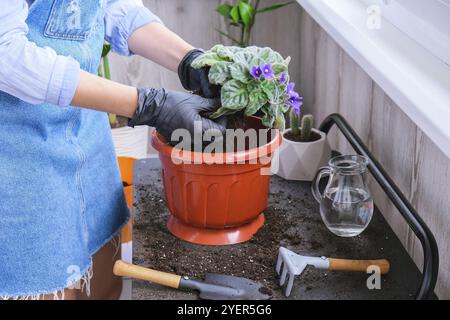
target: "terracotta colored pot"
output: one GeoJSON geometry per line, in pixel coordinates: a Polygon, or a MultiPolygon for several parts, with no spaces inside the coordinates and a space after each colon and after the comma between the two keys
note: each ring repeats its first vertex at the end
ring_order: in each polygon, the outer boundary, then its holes
{"type": "MultiPolygon", "coordinates": [[[[136,159],[128,157],[118,157],[119,168],[121,173],[122,181],[124,184],[124,191],[127,205],[131,213],[133,208],[133,186],[134,164],[136,159]]],[[[129,223],[122,229],[121,238],[121,242],[126,243],[132,241],[132,231],[133,221],[131,215],[129,223]]]]}
{"type": "MultiPolygon", "coordinates": [[[[134,158],[119,156],[118,161],[122,179],[126,201],[130,211],[131,215],[129,222],[122,230],[120,239],[121,241],[121,260],[131,263],[133,255],[133,217],[132,213],[133,205],[133,188],[134,166],[136,159],[134,158]]],[[[132,280],[120,278],[122,287],[120,298],[122,300],[128,300],[132,298],[132,280]]]]}
{"type": "Polygon", "coordinates": [[[277,131],[269,143],[254,149],[237,152],[211,154],[177,150],[176,155],[172,154],[175,149],[165,142],[164,138],[155,132],[152,138],[152,145],[158,151],[162,166],[162,174],[166,203],[172,215],[169,219],[168,226],[170,232],[179,238],[192,243],[211,245],[222,245],[240,243],[250,240],[253,236],[264,223],[264,217],[262,213],[266,207],[269,190],[271,158],[273,153],[281,143],[281,134],[277,131]],[[210,164],[212,159],[221,159],[222,163],[210,164]]]}

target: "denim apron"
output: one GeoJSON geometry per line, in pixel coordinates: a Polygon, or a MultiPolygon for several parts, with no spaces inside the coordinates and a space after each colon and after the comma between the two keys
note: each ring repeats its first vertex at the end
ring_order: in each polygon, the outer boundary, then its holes
{"type": "MultiPolygon", "coordinates": [[[[107,115],[105,113],[72,107],[61,107],[49,104],[32,105],[0,91],[0,297],[27,297],[58,292],[78,282],[91,270],[91,256],[117,235],[129,217],[107,115]]],[[[29,28],[28,39],[41,47],[52,47],[58,54],[75,58],[86,72],[96,73],[100,60],[104,35],[104,10],[105,0],[35,0],[31,5],[27,21],[29,28]]]]}

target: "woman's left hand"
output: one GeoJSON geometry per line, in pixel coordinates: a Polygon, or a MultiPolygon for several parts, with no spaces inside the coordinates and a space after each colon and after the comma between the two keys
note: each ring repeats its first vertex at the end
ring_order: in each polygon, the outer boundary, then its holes
{"type": "Polygon", "coordinates": [[[184,88],[194,93],[206,98],[217,98],[220,96],[220,92],[219,87],[210,83],[208,76],[209,72],[209,68],[194,69],[191,65],[194,60],[198,57],[205,53],[198,49],[194,49],[189,51],[186,55],[182,60],[178,68],[178,74],[181,82],[184,88]]]}

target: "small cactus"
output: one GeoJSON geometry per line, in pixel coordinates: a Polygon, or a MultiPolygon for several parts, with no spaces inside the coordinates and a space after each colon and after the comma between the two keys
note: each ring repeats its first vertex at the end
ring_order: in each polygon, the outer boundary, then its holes
{"type": "Polygon", "coordinates": [[[294,108],[292,108],[290,114],[290,125],[291,131],[294,136],[300,136],[301,132],[300,131],[300,122],[301,114],[296,112],[294,108]]]}
{"type": "Polygon", "coordinates": [[[312,115],[304,115],[301,122],[301,140],[304,142],[309,142],[311,139],[311,134],[314,123],[314,119],[312,115]]]}
{"type": "Polygon", "coordinates": [[[293,136],[298,137],[299,141],[306,142],[311,141],[312,134],[312,130],[314,125],[314,119],[312,115],[306,115],[302,117],[300,113],[298,113],[292,108],[290,115],[290,125],[291,131],[293,136]]]}

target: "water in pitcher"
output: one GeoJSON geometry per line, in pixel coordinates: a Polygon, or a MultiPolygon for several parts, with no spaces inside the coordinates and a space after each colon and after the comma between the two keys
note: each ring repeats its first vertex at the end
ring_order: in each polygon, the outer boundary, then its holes
{"type": "Polygon", "coordinates": [[[362,233],[371,221],[374,209],[373,199],[370,194],[363,188],[344,188],[346,189],[331,188],[326,191],[320,206],[320,211],[323,221],[331,232],[341,237],[353,237],[362,233]]]}

